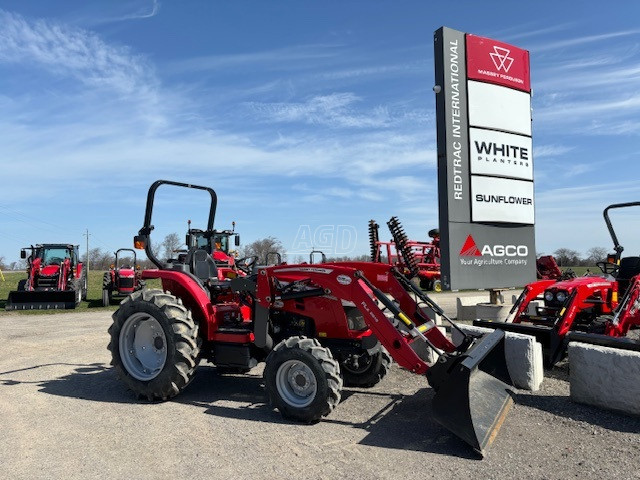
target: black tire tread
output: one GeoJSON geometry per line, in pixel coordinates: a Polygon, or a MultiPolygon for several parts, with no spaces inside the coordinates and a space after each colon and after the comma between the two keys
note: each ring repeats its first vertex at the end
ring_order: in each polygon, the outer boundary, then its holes
{"type": "Polygon", "coordinates": [[[340,402],[343,383],[339,364],[333,357],[330,350],[322,346],[316,338],[299,337],[288,337],[273,348],[266,360],[264,375],[268,400],[271,406],[278,409],[283,417],[306,423],[316,423],[323,417],[329,415],[340,402]],[[276,388],[269,379],[274,376],[277,364],[285,360],[288,353],[298,349],[310,354],[316,360],[323,371],[327,382],[327,394],[325,398],[318,397],[310,406],[300,409],[292,407],[281,400],[276,388]]]}
{"type": "Polygon", "coordinates": [[[108,331],[111,337],[108,347],[112,354],[111,364],[115,367],[118,376],[138,397],[153,401],[165,401],[179,394],[192,380],[195,374],[199,353],[198,326],[194,321],[189,310],[184,307],[181,301],[174,296],[157,289],[144,289],[133,293],[122,301],[119,308],[113,315],[113,322],[108,331]],[[163,315],[168,322],[172,332],[165,331],[166,337],[173,333],[173,341],[175,349],[167,354],[167,361],[162,371],[154,378],[148,381],[140,381],[130,376],[122,364],[119,350],[119,335],[124,322],[134,313],[141,310],[144,305],[152,310],[163,315]]]}

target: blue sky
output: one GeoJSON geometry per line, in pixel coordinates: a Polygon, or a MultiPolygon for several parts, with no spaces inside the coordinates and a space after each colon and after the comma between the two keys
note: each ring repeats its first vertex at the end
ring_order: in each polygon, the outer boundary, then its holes
{"type": "MultiPolygon", "coordinates": [[[[228,228],[234,220],[244,243],[270,235],[279,238],[290,251],[295,249],[302,231],[318,233],[315,245],[327,240],[326,225],[338,232],[347,225],[358,234],[351,253],[367,253],[367,221],[372,217],[382,224],[397,214],[411,238],[424,239],[437,222],[436,143],[433,59],[433,33],[440,25],[498,39],[531,51],[537,252],[549,253],[562,246],[585,253],[589,247],[612,245],[602,221],[602,208],[611,203],[640,200],[640,22],[638,2],[616,2],[616,9],[594,1],[572,2],[282,1],[96,1],[36,1],[0,1],[0,256],[16,261],[21,246],[44,242],[86,243],[82,233],[89,229],[91,246],[111,250],[129,246],[142,223],[147,189],[154,180],[163,178],[212,186],[219,193],[217,228],[228,228]]],[[[159,194],[154,220],[157,241],[170,232],[184,233],[187,218],[197,225],[207,216],[199,198],[169,191],[159,194]]],[[[640,239],[636,233],[640,212],[614,215],[627,254],[639,253],[640,239]]]]}

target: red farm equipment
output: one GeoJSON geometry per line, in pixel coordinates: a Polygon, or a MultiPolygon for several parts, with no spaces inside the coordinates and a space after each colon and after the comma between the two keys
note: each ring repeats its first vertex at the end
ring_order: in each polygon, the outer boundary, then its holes
{"type": "Polygon", "coordinates": [[[343,385],[369,387],[378,383],[386,374],[392,358],[402,367],[419,375],[425,375],[436,392],[432,406],[434,418],[481,453],[494,438],[512,402],[509,377],[504,357],[504,332],[497,331],[483,337],[466,336],[462,345],[455,347],[425,314],[426,306],[440,313],[454,328],[458,328],[426,294],[416,287],[394,266],[365,262],[256,266],[249,275],[221,280],[214,260],[205,249],[192,246],[181,261],[163,264],[154,255],[151,248],[151,219],[155,192],[160,185],[198,189],[210,193],[211,205],[206,235],[212,234],[217,198],[212,188],[160,180],[150,186],[144,223],[134,241],[137,248],[144,247],[148,258],[159,268],[143,271],[142,278],[160,278],[164,290],[146,289],[136,292],[122,302],[109,329],[112,364],[121,379],[138,397],[150,400],[166,400],[178,394],[192,381],[199,359],[207,359],[218,368],[245,371],[264,361],[265,388],[270,403],[286,418],[312,424],[330,413],[340,401],[343,385]],[[417,344],[426,345],[436,353],[437,361],[431,365],[415,352],[417,344]]]}
{"type": "Polygon", "coordinates": [[[145,283],[141,278],[141,274],[140,267],[137,265],[136,250],[123,248],[116,251],[114,264],[112,264],[109,271],[104,273],[102,291],[102,296],[103,306],[109,306],[114,296],[126,296],[144,287],[145,283]],[[127,252],[132,256],[123,256],[127,252]]]}
{"type": "MultiPolygon", "coordinates": [[[[550,368],[563,358],[566,352],[567,336],[585,341],[592,339],[592,343],[603,343],[603,337],[625,337],[630,329],[640,325],[640,256],[621,257],[624,248],[620,245],[609,216],[609,210],[640,206],[640,201],[610,205],[603,212],[604,219],[614,244],[615,253],[609,254],[606,262],[597,263],[603,274],[568,278],[540,280],[527,285],[511,310],[506,322],[475,320],[474,325],[533,335],[543,346],[545,367],[550,368]]],[[[617,342],[610,340],[606,344],[612,345],[616,343],[625,348],[626,341],[617,342]]]]}
{"type": "Polygon", "coordinates": [[[379,240],[379,225],[373,220],[369,220],[369,233],[371,257],[371,262],[381,262],[398,267],[406,276],[416,279],[418,285],[424,290],[441,292],[440,273],[440,237],[438,229],[432,229],[427,233],[432,240],[427,242],[408,240],[406,235],[397,217],[392,217],[387,224],[393,236],[393,240],[386,242],[379,240]]]}
{"type": "Polygon", "coordinates": [[[231,238],[234,237],[234,244],[237,248],[240,244],[240,238],[239,234],[235,232],[235,222],[232,222],[232,229],[204,231],[200,229],[191,228],[191,222],[189,219],[186,243],[189,248],[197,248],[204,249],[213,259],[216,264],[218,275],[220,280],[234,278],[238,275],[245,275],[251,272],[258,259],[257,257],[252,257],[236,258],[237,254],[230,249],[231,245],[231,238]]]}
{"type": "Polygon", "coordinates": [[[575,273],[572,270],[568,269],[563,272],[557,263],[554,257],[550,255],[540,256],[536,261],[536,274],[538,280],[565,280],[576,277],[575,273]]]}
{"type": "Polygon", "coordinates": [[[87,287],[86,273],[83,267],[83,263],[79,261],[78,246],[69,244],[36,244],[38,245],[22,248],[20,257],[27,260],[27,279],[22,280],[18,283],[17,290],[10,292],[5,306],[6,310],[61,309],[73,309],[86,297],[87,287]],[[27,257],[27,250],[31,251],[27,257]]]}

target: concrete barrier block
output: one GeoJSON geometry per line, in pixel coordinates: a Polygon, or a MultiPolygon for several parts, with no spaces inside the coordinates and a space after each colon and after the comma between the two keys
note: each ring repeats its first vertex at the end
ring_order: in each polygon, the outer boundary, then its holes
{"type": "Polygon", "coordinates": [[[487,302],[488,299],[486,295],[482,296],[458,297],[456,298],[457,314],[456,318],[460,321],[472,321],[478,318],[477,313],[477,303],[487,302]]]}
{"type": "Polygon", "coordinates": [[[606,409],[640,416],[640,352],[612,348],[575,342],[570,342],[568,347],[570,378],[570,398],[576,402],[595,406],[606,409]]]}
{"type": "MultiPolygon", "coordinates": [[[[505,332],[505,356],[508,369],[514,385],[518,388],[533,391],[538,391],[544,378],[542,345],[536,341],[535,337],[518,333],[505,332]]],[[[493,329],[466,325],[458,325],[463,332],[470,334],[481,334],[490,333],[493,329]]],[[[452,342],[456,345],[462,343],[463,335],[454,328],[452,331],[452,342]]]]}
{"type": "Polygon", "coordinates": [[[504,321],[507,317],[511,308],[511,306],[501,304],[479,303],[476,307],[476,318],[487,320],[504,321]]]}

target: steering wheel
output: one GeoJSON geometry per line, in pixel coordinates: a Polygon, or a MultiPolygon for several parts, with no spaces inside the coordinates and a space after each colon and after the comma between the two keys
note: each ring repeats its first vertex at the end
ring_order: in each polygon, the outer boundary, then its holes
{"type": "Polygon", "coordinates": [[[240,259],[235,259],[235,266],[240,270],[247,274],[251,274],[253,267],[256,263],[259,257],[256,256],[247,256],[249,257],[244,257],[240,259]]]}
{"type": "Polygon", "coordinates": [[[619,265],[613,263],[600,261],[596,263],[596,266],[598,266],[604,274],[613,275],[615,275],[619,269],[619,265]]]}
{"type": "Polygon", "coordinates": [[[51,258],[48,264],[51,265],[60,265],[63,261],[63,259],[59,257],[55,257],[51,258]]]}

